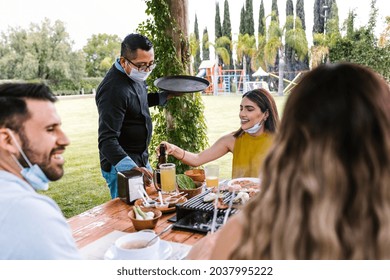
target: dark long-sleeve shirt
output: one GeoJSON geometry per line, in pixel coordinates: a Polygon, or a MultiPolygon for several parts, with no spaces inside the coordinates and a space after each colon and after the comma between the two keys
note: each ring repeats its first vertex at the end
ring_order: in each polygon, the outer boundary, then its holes
{"type": "Polygon", "coordinates": [[[96,100],[99,116],[98,143],[101,168],[105,171],[109,172],[111,168],[124,160],[128,160],[130,165],[126,166],[133,166],[145,167],[148,163],[148,147],[151,139],[152,131],[152,123],[149,108],[151,106],[159,105],[159,93],[153,93],[148,94],[145,82],[135,82],[117,68],[114,64],[108,72],[98,88],[96,95],[96,100]]]}

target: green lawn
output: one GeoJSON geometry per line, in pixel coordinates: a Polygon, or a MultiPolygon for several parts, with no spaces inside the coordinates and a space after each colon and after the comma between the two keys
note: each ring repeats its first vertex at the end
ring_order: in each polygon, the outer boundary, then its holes
{"type": "MultiPolygon", "coordinates": [[[[71,144],[67,149],[65,156],[66,161],[65,170],[65,175],[60,181],[51,183],[50,190],[44,193],[53,198],[58,204],[67,218],[71,217],[102,203],[110,199],[109,192],[104,180],[101,175],[99,163],[97,143],[97,111],[94,99],[91,95],[84,98],[62,98],[56,105],[63,122],[63,128],[71,140],[71,144]]],[[[205,116],[207,121],[209,141],[210,145],[221,136],[239,128],[239,120],[238,115],[241,95],[221,95],[219,96],[203,96],[203,100],[205,105],[205,116]]],[[[221,177],[229,178],[231,173],[231,164],[232,156],[229,154],[216,161],[220,166],[221,177]]],[[[285,97],[275,97],[279,112],[282,110],[286,99],[285,97]]]]}

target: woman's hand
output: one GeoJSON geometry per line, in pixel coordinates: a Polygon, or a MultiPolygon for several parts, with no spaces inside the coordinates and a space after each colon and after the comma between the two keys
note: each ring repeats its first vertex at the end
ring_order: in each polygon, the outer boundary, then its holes
{"type": "Polygon", "coordinates": [[[160,154],[160,148],[159,148],[161,144],[164,144],[166,148],[166,153],[167,155],[171,155],[177,158],[175,155],[179,154],[175,151],[178,151],[179,149],[176,145],[169,143],[165,141],[162,141],[156,148],[155,150],[158,157],[160,154]]]}

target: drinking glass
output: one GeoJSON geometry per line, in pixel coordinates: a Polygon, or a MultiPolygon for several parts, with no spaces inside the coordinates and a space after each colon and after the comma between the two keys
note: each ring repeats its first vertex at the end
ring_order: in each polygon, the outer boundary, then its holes
{"type": "Polygon", "coordinates": [[[212,165],[207,165],[205,168],[206,186],[209,187],[217,187],[219,182],[219,166],[214,164],[212,165]]]}
{"type": "Polygon", "coordinates": [[[176,191],[176,168],[175,164],[171,163],[167,163],[159,165],[160,171],[161,185],[161,189],[163,193],[168,193],[168,194],[176,191]]]}

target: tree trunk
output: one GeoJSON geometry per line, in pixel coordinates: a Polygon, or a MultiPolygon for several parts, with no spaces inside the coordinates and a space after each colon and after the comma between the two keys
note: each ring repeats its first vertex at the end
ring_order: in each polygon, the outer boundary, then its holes
{"type": "Polygon", "coordinates": [[[284,71],[284,67],[285,65],[284,56],[282,52],[280,53],[279,66],[279,79],[278,90],[278,94],[279,96],[283,96],[284,84],[283,85],[284,71]]]}
{"type": "Polygon", "coordinates": [[[179,61],[181,61],[186,70],[189,71],[189,65],[187,65],[188,57],[188,45],[187,41],[188,33],[188,0],[166,0],[169,7],[171,18],[176,21],[176,26],[178,29],[177,31],[173,30],[167,30],[168,35],[173,39],[175,45],[176,51],[179,61]],[[184,38],[179,37],[182,31],[184,38]]]}
{"type": "MultiPolygon", "coordinates": [[[[177,30],[173,29],[167,29],[166,32],[167,35],[172,38],[176,50],[176,54],[178,59],[181,63],[183,67],[188,74],[190,71],[190,65],[191,64],[187,63],[189,54],[188,47],[188,40],[187,42],[188,34],[188,0],[166,0],[168,5],[171,17],[176,23],[177,30]],[[184,38],[180,36],[182,34],[184,38]]],[[[168,108],[165,112],[167,123],[167,130],[174,130],[174,118],[168,108]]]]}

